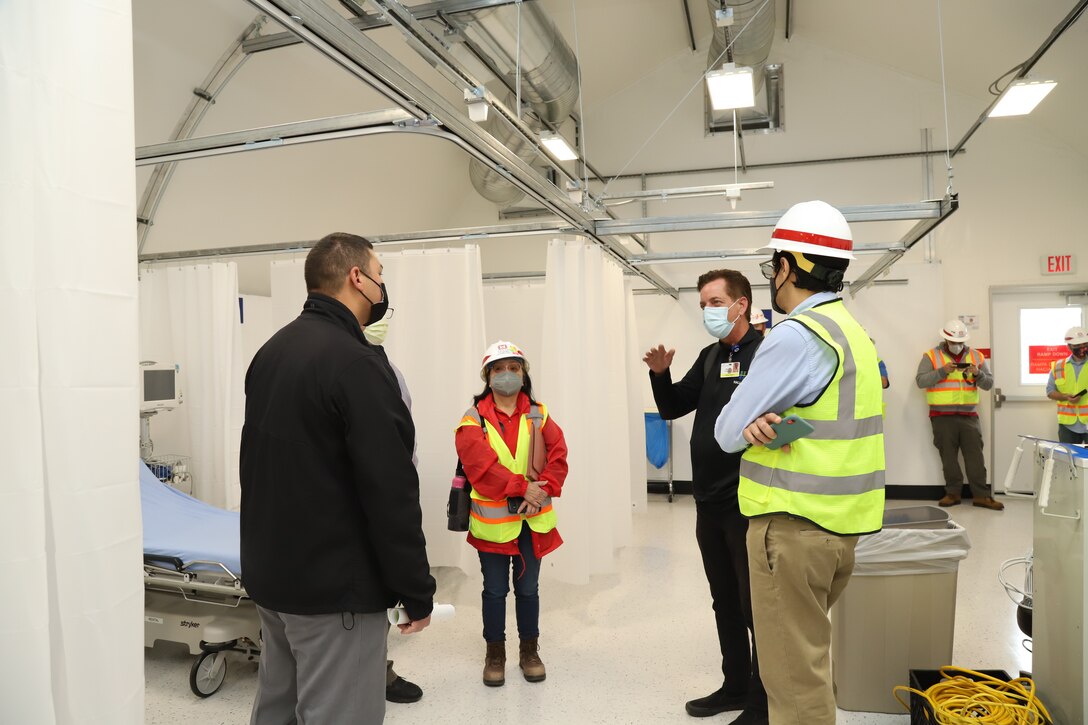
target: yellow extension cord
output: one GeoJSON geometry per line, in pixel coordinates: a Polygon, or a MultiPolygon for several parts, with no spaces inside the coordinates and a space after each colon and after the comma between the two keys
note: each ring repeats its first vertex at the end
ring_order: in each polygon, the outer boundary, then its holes
{"type": "Polygon", "coordinates": [[[1051,722],[1049,714],[1043,704],[1037,699],[1033,679],[1020,677],[1006,682],[972,670],[946,665],[939,670],[944,679],[923,692],[906,686],[898,686],[893,689],[894,696],[907,711],[911,709],[909,703],[904,701],[899,693],[913,693],[927,701],[932,708],[937,725],[1044,725],[1051,722]]]}

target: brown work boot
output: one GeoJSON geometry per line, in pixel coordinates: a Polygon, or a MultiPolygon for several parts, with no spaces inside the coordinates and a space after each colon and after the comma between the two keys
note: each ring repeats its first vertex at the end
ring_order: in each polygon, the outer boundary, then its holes
{"type": "Polygon", "coordinates": [[[496,687],[504,685],[506,657],[505,642],[498,642],[488,642],[483,673],[483,681],[486,686],[496,687]]]}
{"type": "Polygon", "coordinates": [[[938,501],[938,505],[942,507],[948,507],[958,505],[961,503],[961,496],[952,494],[946,494],[943,498],[938,501]]]}
{"type": "Polygon", "coordinates": [[[973,506],[980,507],[998,511],[1004,510],[1004,504],[992,498],[977,498],[973,500],[973,506]]]}
{"type": "Polygon", "coordinates": [[[522,639],[520,643],[520,668],[522,669],[525,679],[530,682],[539,682],[544,680],[546,676],[545,667],[538,654],[538,638],[522,639]]]}

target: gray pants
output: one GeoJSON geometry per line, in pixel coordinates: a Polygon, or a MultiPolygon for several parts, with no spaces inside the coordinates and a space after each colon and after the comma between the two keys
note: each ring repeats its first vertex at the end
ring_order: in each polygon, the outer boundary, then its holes
{"type": "Polygon", "coordinates": [[[983,442],[980,423],[978,417],[961,415],[933,416],[930,419],[933,430],[933,442],[940,454],[947,493],[956,496],[961,495],[964,478],[959,462],[959,455],[962,455],[972,495],[975,499],[992,498],[991,490],[986,481],[987,474],[984,461],[983,442]]]}
{"type": "Polygon", "coordinates": [[[1076,433],[1066,426],[1059,424],[1058,428],[1059,436],[1059,442],[1066,443],[1072,443],[1081,444],[1088,443],[1088,433],[1076,433]]]}
{"type": "Polygon", "coordinates": [[[368,725],[382,723],[384,719],[388,621],[385,612],[361,614],[296,615],[284,614],[258,607],[262,628],[263,643],[259,667],[258,686],[251,717],[251,725],[332,725],[337,724],[368,725]]]}

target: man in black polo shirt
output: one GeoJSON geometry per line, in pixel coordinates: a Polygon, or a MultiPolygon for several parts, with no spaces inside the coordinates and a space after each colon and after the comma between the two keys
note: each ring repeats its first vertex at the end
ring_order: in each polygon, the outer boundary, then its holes
{"type": "Polygon", "coordinates": [[[673,384],[669,367],[675,352],[658,345],[645,355],[657,408],[663,419],[676,419],[696,410],[690,443],[694,493],[697,509],[696,535],[712,597],[722,657],[723,686],[710,695],[686,703],[686,712],[695,717],[705,717],[732,710],[744,710],[735,723],[750,725],[767,722],[767,700],[759,675],[754,640],[748,636],[753,628],[746,543],[747,519],[740,514],[737,497],[740,455],[723,452],[713,437],[716,418],[746,375],[763,335],[750,326],[751,287],[747,277],[733,270],[714,270],[704,274],[697,280],[706,330],[717,340],[703,349],[683,380],[673,384]]]}

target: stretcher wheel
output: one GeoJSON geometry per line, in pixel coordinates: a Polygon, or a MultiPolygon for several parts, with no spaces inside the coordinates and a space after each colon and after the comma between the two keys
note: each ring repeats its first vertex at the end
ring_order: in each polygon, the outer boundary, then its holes
{"type": "Polygon", "coordinates": [[[225,678],[226,668],[226,653],[219,651],[202,653],[194,663],[191,669],[189,680],[191,689],[198,697],[209,697],[218,691],[222,685],[225,678]]]}

